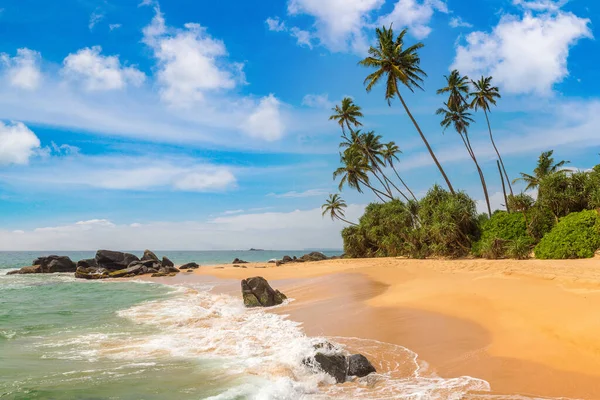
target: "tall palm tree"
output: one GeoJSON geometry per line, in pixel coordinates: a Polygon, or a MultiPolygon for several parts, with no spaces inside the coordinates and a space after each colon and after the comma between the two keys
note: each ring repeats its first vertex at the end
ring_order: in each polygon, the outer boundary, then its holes
{"type": "Polygon", "coordinates": [[[447,103],[443,103],[445,107],[437,110],[436,114],[444,116],[440,124],[445,130],[452,125],[461,138],[469,154],[475,165],[479,175],[489,215],[491,218],[491,207],[487,187],[483,173],[479,165],[474,152],[472,148],[468,134],[469,124],[475,121],[471,118],[471,114],[467,110],[469,109],[468,105],[463,102],[450,108],[447,103]]]}
{"type": "Polygon", "coordinates": [[[328,199],[326,201],[322,206],[322,216],[329,214],[332,220],[338,219],[351,225],[358,225],[345,219],[345,211],[344,211],[347,206],[346,202],[343,200],[339,194],[330,194],[328,199]]]}
{"type": "Polygon", "coordinates": [[[389,164],[392,169],[395,173],[397,177],[402,184],[407,190],[415,201],[417,201],[416,197],[412,191],[401,177],[396,169],[394,164],[394,160],[399,161],[398,154],[402,153],[401,152],[398,146],[393,142],[386,143],[384,148],[382,152],[382,155],[386,164],[389,164]]]}
{"type": "Polygon", "coordinates": [[[361,194],[363,191],[361,185],[367,187],[373,191],[381,201],[385,202],[384,197],[392,201],[393,197],[373,187],[370,183],[368,174],[372,171],[369,161],[364,156],[363,152],[359,149],[355,147],[351,147],[347,149],[340,155],[342,166],[335,170],[332,177],[335,179],[340,176],[339,190],[341,191],[345,185],[355,189],[361,194]]]}
{"type": "Polygon", "coordinates": [[[476,112],[480,107],[484,112],[489,132],[490,139],[500,162],[505,177],[508,184],[511,195],[513,195],[513,191],[510,179],[509,179],[503,160],[495,143],[493,136],[489,119],[488,112],[491,112],[490,105],[496,105],[497,99],[501,98],[498,87],[491,86],[492,77],[482,77],[477,81],[470,81],[476,90],[468,95],[473,98],[470,105],[476,112]]]}
{"type": "Polygon", "coordinates": [[[520,181],[524,181],[527,185],[525,191],[537,188],[543,178],[556,173],[564,173],[567,171],[560,169],[571,162],[562,160],[562,161],[555,163],[553,156],[553,150],[550,151],[542,152],[538,159],[537,165],[533,172],[533,175],[527,174],[522,172],[520,173],[521,177],[514,180],[513,183],[520,181]]]}
{"type": "Polygon", "coordinates": [[[444,76],[447,82],[447,86],[438,90],[437,91],[437,95],[449,93],[449,97],[447,103],[449,108],[455,108],[466,102],[469,95],[469,78],[466,76],[461,76],[458,70],[454,69],[449,76],[444,76]]]}
{"type": "Polygon", "coordinates": [[[363,125],[358,119],[364,117],[361,111],[361,107],[355,104],[351,98],[346,97],[342,99],[341,106],[337,105],[333,108],[334,114],[329,117],[329,120],[333,120],[337,121],[341,128],[343,133],[343,136],[346,137],[345,126],[352,132],[352,124],[355,128],[363,125]]]}
{"type": "Polygon", "coordinates": [[[376,69],[376,71],[368,75],[365,80],[367,93],[383,78],[386,80],[385,98],[391,106],[391,99],[397,96],[414,125],[427,148],[431,156],[442,175],[451,193],[455,193],[453,188],[447,176],[418,124],[409,109],[400,93],[399,87],[400,83],[413,92],[415,88],[422,89],[420,84],[426,74],[420,67],[420,58],[417,52],[424,46],[421,42],[405,48],[404,43],[404,37],[407,32],[405,28],[395,39],[393,29],[384,27],[376,29],[378,42],[377,46],[371,46],[368,51],[369,56],[358,63],[363,66],[376,69]]]}

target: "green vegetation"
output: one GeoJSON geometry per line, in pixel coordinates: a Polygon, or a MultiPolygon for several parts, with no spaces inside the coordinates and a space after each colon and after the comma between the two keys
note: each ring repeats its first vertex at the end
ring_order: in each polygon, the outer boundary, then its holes
{"type": "Polygon", "coordinates": [[[600,245],[600,233],[597,210],[600,206],[600,165],[586,171],[573,171],[565,168],[569,161],[555,161],[553,150],[542,152],[532,174],[521,172],[519,178],[511,181],[492,132],[489,114],[501,97],[490,76],[473,80],[454,69],[446,78],[445,86],[437,90],[437,94],[447,96],[436,113],[441,117],[441,133],[452,127],[465,148],[478,174],[487,210],[486,214],[477,215],[475,201],[462,191],[456,191],[408,106],[401,90],[413,91],[420,89],[426,74],[421,68],[419,53],[424,44],[406,45],[406,29],[395,36],[392,27],[376,29],[377,45],[369,48],[367,56],[358,65],[374,69],[364,81],[368,93],[379,83],[385,88],[384,97],[389,106],[397,99],[410,119],[447,186],[447,190],[436,184],[419,200],[401,172],[401,150],[395,141],[386,142],[381,134],[363,128],[363,110],[348,96],[334,107],[330,118],[341,127],[340,166],[332,173],[340,191],[349,188],[361,193],[369,192],[379,200],[367,206],[358,224],[352,222],[357,216],[345,217],[346,204],[339,194],[332,194],[322,207],[323,215],[350,225],[341,232],[347,257],[371,257],[402,256],[415,258],[476,256],[494,259],[503,258],[528,259],[535,247],[536,258],[551,258],[591,257],[600,245]],[[484,114],[502,188],[505,210],[492,210],[487,182],[471,141],[469,129],[475,121],[473,113],[481,110],[484,114]],[[525,192],[515,194],[511,183],[525,183],[525,192]]]}
{"type": "Polygon", "coordinates": [[[593,210],[584,211],[572,213],[562,218],[555,228],[542,239],[535,249],[536,258],[543,259],[591,258],[600,246],[600,217],[597,211],[593,210]]]}

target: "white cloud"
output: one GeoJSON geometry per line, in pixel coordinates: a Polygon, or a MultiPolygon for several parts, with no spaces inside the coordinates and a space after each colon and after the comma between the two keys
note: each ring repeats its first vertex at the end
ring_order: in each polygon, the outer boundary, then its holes
{"type": "Polygon", "coordinates": [[[0,59],[6,68],[6,73],[11,86],[29,90],[33,90],[39,87],[42,76],[39,65],[40,63],[41,57],[40,53],[26,48],[17,49],[17,54],[14,58],[5,53],[0,53],[0,59]]]}
{"type": "Polygon", "coordinates": [[[393,11],[389,14],[379,18],[378,25],[384,25],[388,26],[392,24],[398,28],[408,27],[412,35],[419,39],[427,37],[431,32],[429,25],[431,18],[436,10],[445,13],[449,12],[446,5],[442,0],[424,0],[420,2],[417,0],[398,0],[394,7],[393,11]]]}
{"type": "MultiPolygon", "coordinates": [[[[345,224],[322,217],[320,208],[306,210],[297,210],[289,212],[273,212],[237,215],[217,218],[207,221],[163,222],[153,222],[125,224],[116,224],[112,221],[100,219],[64,225],[27,230],[12,231],[0,230],[0,250],[22,251],[29,250],[53,250],[58,251],[81,250],[94,250],[99,248],[128,249],[137,249],[150,248],[168,250],[211,250],[244,249],[252,247],[287,250],[301,250],[307,248],[342,248],[342,242],[340,232],[345,224]]],[[[346,218],[355,222],[364,211],[364,206],[350,204],[346,210],[346,218]]]]}
{"type": "Polygon", "coordinates": [[[155,16],[150,25],[144,28],[144,42],[151,47],[158,62],[157,80],[162,87],[162,96],[164,100],[172,104],[181,105],[188,105],[196,101],[204,100],[206,93],[232,89],[245,81],[242,64],[228,62],[226,48],[223,42],[210,36],[204,27],[194,23],[186,23],[183,30],[176,30],[167,28],[162,14],[157,5],[155,16]]]}
{"type": "Polygon", "coordinates": [[[109,30],[112,31],[118,29],[122,27],[122,24],[118,23],[114,23],[116,24],[109,24],[109,30]]]}
{"type": "Polygon", "coordinates": [[[40,141],[36,135],[26,126],[23,123],[17,122],[10,124],[5,124],[0,121],[0,164],[27,164],[32,156],[36,154],[36,150],[40,148],[40,141]]]}
{"type": "Polygon", "coordinates": [[[297,27],[292,27],[290,31],[291,31],[291,35],[297,40],[297,44],[300,46],[305,46],[311,49],[312,49],[312,36],[310,32],[305,30],[300,29],[297,27]]]}
{"type": "Polygon", "coordinates": [[[122,89],[128,85],[139,86],[145,81],[145,75],[135,67],[131,67],[122,66],[118,56],[104,56],[100,54],[102,49],[99,45],[94,47],[81,49],[76,53],[69,54],[64,60],[63,65],[63,73],[65,77],[71,80],[82,82],[86,89],[90,91],[98,91],[122,89]]]}
{"type": "Polygon", "coordinates": [[[105,16],[102,12],[96,11],[91,14],[88,26],[91,32],[97,23],[101,21],[105,16]]]}
{"type": "Polygon", "coordinates": [[[589,27],[590,20],[578,17],[571,13],[559,12],[555,14],[543,14],[535,16],[528,12],[521,18],[510,15],[504,15],[491,33],[477,31],[466,36],[466,44],[457,46],[457,54],[451,69],[455,68],[470,76],[489,75],[494,77],[495,82],[499,83],[506,92],[515,93],[535,93],[545,95],[550,94],[554,84],[561,82],[568,75],[567,62],[570,47],[582,38],[592,38],[592,33],[589,27]]]}
{"type": "Polygon", "coordinates": [[[292,191],[288,192],[279,194],[273,193],[267,195],[278,198],[300,198],[313,197],[326,196],[330,191],[323,189],[310,189],[302,192],[292,191]]]}
{"type": "Polygon", "coordinates": [[[334,103],[328,99],[328,94],[308,94],[303,97],[302,104],[309,107],[329,109],[333,107],[334,103]]]}
{"type": "Polygon", "coordinates": [[[285,134],[285,127],[280,112],[280,101],[271,94],[269,96],[262,98],[255,110],[247,119],[241,127],[242,130],[252,137],[259,138],[268,141],[272,141],[280,139],[285,134]]]}
{"type": "Polygon", "coordinates": [[[452,17],[449,22],[449,26],[455,28],[463,27],[468,28],[472,28],[473,26],[472,24],[465,21],[463,21],[461,17],[452,17]]]}
{"type": "Polygon", "coordinates": [[[236,178],[230,167],[217,165],[190,159],[182,158],[177,159],[157,156],[153,157],[109,156],[92,156],[76,155],[69,157],[54,158],[49,162],[41,163],[29,166],[26,170],[6,171],[0,175],[0,181],[7,182],[14,186],[35,184],[38,189],[42,190],[46,187],[58,186],[65,187],[76,186],[115,190],[133,190],[137,191],[158,190],[196,192],[218,192],[227,190],[236,186],[236,178]]]}
{"type": "Polygon", "coordinates": [[[523,7],[523,8],[535,11],[557,11],[564,5],[569,1],[567,0],[513,0],[514,5],[523,7]]]}
{"type": "Polygon", "coordinates": [[[278,18],[280,17],[275,17],[273,18],[267,18],[266,23],[270,31],[274,31],[278,32],[285,31],[286,29],[285,23],[278,18]]]}
{"type": "MultiPolygon", "coordinates": [[[[506,210],[505,204],[504,193],[500,192],[489,193],[490,206],[492,213],[497,210],[506,210]]],[[[477,212],[481,214],[483,213],[487,214],[488,211],[487,206],[485,199],[481,199],[476,201],[476,206],[477,212]]],[[[481,193],[480,196],[483,197],[483,193],[481,193]]]]}

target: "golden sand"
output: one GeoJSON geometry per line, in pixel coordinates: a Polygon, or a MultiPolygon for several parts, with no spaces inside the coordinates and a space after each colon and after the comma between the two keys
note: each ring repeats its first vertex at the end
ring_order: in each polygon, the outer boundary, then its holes
{"type": "Polygon", "coordinates": [[[172,279],[181,280],[199,279],[205,275],[231,280],[230,291],[239,293],[239,279],[261,275],[296,301],[276,311],[291,315],[292,319],[303,323],[308,335],[357,337],[401,345],[414,351],[442,377],[471,376],[487,380],[495,393],[530,394],[541,396],[600,399],[600,259],[559,261],[413,260],[388,259],[337,260],[279,266],[264,264],[248,264],[247,268],[221,267],[202,267],[193,274],[183,273],[172,279]]]}

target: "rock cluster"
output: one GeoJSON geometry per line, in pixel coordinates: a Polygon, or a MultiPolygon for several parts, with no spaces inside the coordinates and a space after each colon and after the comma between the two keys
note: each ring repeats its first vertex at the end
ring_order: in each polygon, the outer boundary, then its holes
{"type": "Polygon", "coordinates": [[[21,270],[8,272],[10,274],[23,274],[44,273],[67,272],[75,272],[76,268],[76,264],[68,257],[64,256],[51,255],[46,257],[40,257],[33,261],[33,265],[19,269],[21,270]]]}
{"type": "Polygon", "coordinates": [[[281,304],[287,298],[284,294],[277,290],[274,290],[264,278],[260,277],[253,277],[241,281],[242,295],[245,307],[270,307],[281,304]]]}
{"type": "Polygon", "coordinates": [[[292,257],[288,256],[289,255],[284,256],[281,260],[269,260],[268,263],[275,263],[277,266],[289,263],[294,263],[313,262],[339,258],[337,257],[328,257],[320,252],[312,252],[302,256],[298,258],[296,256],[292,257]]]}
{"type": "Polygon", "coordinates": [[[329,343],[325,342],[315,346],[316,353],[313,358],[308,358],[303,361],[305,365],[315,367],[333,377],[337,383],[344,383],[348,377],[356,376],[357,377],[364,377],[372,373],[376,372],[376,370],[366,357],[361,354],[346,355],[346,354],[329,343]]]}
{"type": "Polygon", "coordinates": [[[239,258],[235,258],[232,263],[233,264],[248,264],[248,262],[240,259],[239,258]]]}
{"type": "Polygon", "coordinates": [[[154,277],[167,276],[172,276],[180,272],[167,257],[163,257],[161,261],[155,253],[149,250],[145,250],[141,259],[130,253],[106,250],[99,250],[94,259],[82,260],[77,263],[77,269],[75,273],[75,278],[88,279],[97,279],[131,277],[139,275],[150,274],[154,277]]]}

